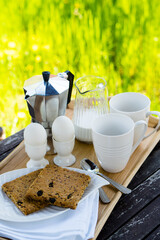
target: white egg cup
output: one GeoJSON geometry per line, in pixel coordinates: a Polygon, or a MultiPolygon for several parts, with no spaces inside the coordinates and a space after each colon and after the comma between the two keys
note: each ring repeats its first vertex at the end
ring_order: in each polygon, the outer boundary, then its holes
{"type": "Polygon", "coordinates": [[[53,145],[57,153],[57,157],[56,155],[53,160],[55,164],[59,166],[64,167],[70,166],[74,164],[76,160],[75,156],[70,153],[73,151],[73,150],[75,142],[75,135],[72,140],[63,142],[60,142],[56,141],[53,137],[52,139],[53,141],[53,145]]]}
{"type": "Polygon", "coordinates": [[[47,144],[48,143],[42,144],[44,145],[36,146],[30,145],[26,143],[25,144],[25,151],[30,158],[30,159],[27,163],[27,168],[38,167],[45,167],[48,163],[49,165],[49,161],[44,158],[45,154],[46,154],[47,144]]]}

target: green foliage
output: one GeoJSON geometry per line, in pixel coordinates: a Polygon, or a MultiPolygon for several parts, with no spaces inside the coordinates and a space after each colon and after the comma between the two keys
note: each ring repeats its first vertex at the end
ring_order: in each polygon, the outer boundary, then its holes
{"type": "Polygon", "coordinates": [[[23,87],[24,81],[34,75],[40,74],[44,70],[48,70],[55,74],[64,71],[68,69],[75,74],[75,79],[81,76],[89,74],[101,76],[107,80],[108,86],[108,91],[111,96],[117,93],[127,91],[135,91],[145,93],[152,101],[151,109],[160,110],[160,93],[159,89],[160,67],[160,20],[159,16],[160,6],[160,0],[144,0],[140,1],[136,0],[72,0],[34,0],[30,1],[26,0],[0,0],[0,7],[1,11],[0,18],[0,113],[0,126],[4,126],[7,136],[25,127],[30,121],[27,106],[24,100],[23,87]]]}

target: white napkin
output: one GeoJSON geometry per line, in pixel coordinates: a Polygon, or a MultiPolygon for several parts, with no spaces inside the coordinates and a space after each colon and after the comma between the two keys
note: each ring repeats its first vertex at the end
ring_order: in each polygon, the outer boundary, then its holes
{"type": "Polygon", "coordinates": [[[12,222],[0,220],[0,237],[7,237],[14,240],[72,240],[85,240],[93,238],[96,224],[98,215],[99,198],[99,194],[98,189],[86,198],[86,199],[79,203],[76,210],[69,210],[58,216],[45,220],[27,223],[26,222],[22,223],[12,222]]]}

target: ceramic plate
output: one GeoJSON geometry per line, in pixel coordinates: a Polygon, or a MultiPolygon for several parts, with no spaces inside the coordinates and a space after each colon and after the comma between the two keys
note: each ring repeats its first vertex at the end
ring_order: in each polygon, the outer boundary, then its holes
{"type": "MultiPolygon", "coordinates": [[[[53,206],[46,207],[34,213],[30,214],[26,216],[21,212],[7,196],[2,190],[1,187],[5,182],[8,182],[13,180],[16,178],[29,173],[33,171],[37,170],[37,168],[24,168],[22,169],[14,170],[9,172],[3,173],[5,174],[0,175],[0,219],[3,220],[14,222],[27,222],[38,221],[55,217],[71,209],[69,209],[53,206]]],[[[109,184],[106,180],[93,173],[88,172],[80,169],[72,168],[67,168],[81,173],[85,173],[91,177],[91,181],[87,188],[86,188],[85,192],[80,201],[79,204],[86,198],[94,191],[98,189],[100,187],[109,184]]]]}

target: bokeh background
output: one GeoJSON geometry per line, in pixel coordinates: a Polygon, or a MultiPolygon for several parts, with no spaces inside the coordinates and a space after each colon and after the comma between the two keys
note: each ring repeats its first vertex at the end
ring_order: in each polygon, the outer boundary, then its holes
{"type": "Polygon", "coordinates": [[[136,91],[146,94],[152,100],[151,109],[160,111],[160,19],[159,15],[160,11],[160,0],[84,0],[20,0],[0,0],[0,7],[1,11],[0,16],[0,126],[4,127],[7,136],[12,134],[23,128],[30,123],[30,118],[25,100],[24,101],[23,87],[24,81],[34,75],[41,74],[43,70],[47,70],[54,74],[68,70],[74,73],[76,79],[81,76],[90,74],[104,77],[107,81],[108,85],[108,91],[110,96],[125,91],[136,91]]]}

